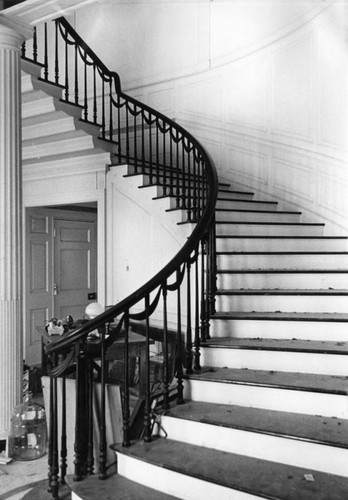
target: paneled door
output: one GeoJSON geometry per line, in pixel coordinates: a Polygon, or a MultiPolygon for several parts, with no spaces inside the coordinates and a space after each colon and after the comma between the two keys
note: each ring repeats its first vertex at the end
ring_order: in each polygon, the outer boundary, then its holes
{"type": "Polygon", "coordinates": [[[41,364],[41,336],[37,327],[43,328],[52,317],[62,319],[70,313],[75,320],[83,318],[85,309],[88,303],[97,299],[97,213],[76,212],[54,209],[37,208],[27,210],[26,225],[26,260],[25,327],[25,360],[28,365],[41,364]]]}
{"type": "Polygon", "coordinates": [[[84,312],[87,304],[96,298],[96,231],[96,222],[90,221],[56,219],[54,223],[54,282],[53,286],[54,302],[54,315],[58,318],[63,318],[70,314],[75,319],[80,319],[84,317],[84,312]]]}

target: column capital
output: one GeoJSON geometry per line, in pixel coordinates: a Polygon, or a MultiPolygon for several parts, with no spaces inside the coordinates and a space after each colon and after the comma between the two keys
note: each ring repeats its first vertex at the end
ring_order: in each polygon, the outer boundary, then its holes
{"type": "Polygon", "coordinates": [[[28,25],[20,21],[13,17],[5,16],[0,14],[0,48],[16,49],[20,50],[22,43],[27,39],[32,37],[32,28],[28,25]]]}

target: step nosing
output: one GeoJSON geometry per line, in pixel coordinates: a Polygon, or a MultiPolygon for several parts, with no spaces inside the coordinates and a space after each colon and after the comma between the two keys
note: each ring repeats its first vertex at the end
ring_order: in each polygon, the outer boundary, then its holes
{"type": "Polygon", "coordinates": [[[240,425],[233,423],[228,423],[203,417],[198,420],[191,418],[186,415],[179,415],[175,414],[171,416],[170,412],[167,416],[174,419],[187,420],[193,423],[209,425],[216,427],[220,427],[228,429],[233,429],[257,434],[261,434],[278,438],[286,439],[324,446],[332,447],[340,449],[348,449],[348,443],[342,443],[340,442],[321,439],[317,439],[314,437],[307,437],[300,434],[290,433],[268,429],[259,428],[246,425],[240,425]]]}
{"type": "Polygon", "coordinates": [[[204,377],[203,375],[194,375],[185,375],[184,379],[207,382],[212,383],[217,383],[229,385],[236,385],[257,387],[286,390],[300,392],[310,392],[320,394],[327,394],[343,396],[347,396],[347,391],[342,390],[338,389],[328,389],[310,386],[309,384],[300,386],[292,384],[270,383],[262,382],[255,380],[251,381],[245,380],[237,380],[222,378],[216,378],[212,379],[208,377],[204,377]]]}

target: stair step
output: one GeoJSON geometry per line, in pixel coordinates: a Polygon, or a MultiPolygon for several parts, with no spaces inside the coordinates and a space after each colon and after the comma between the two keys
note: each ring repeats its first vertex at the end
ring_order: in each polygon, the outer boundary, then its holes
{"type": "Polygon", "coordinates": [[[348,340],[348,315],[336,313],[296,313],[246,312],[242,313],[234,312],[228,313],[219,313],[214,315],[211,321],[211,334],[215,337],[220,337],[233,336],[233,338],[238,338],[261,337],[265,339],[289,339],[316,340],[324,341],[328,339],[328,335],[331,340],[344,342],[348,340]]]}
{"type": "Polygon", "coordinates": [[[242,251],[251,252],[255,251],[264,252],[275,252],[294,251],[303,252],[307,251],[311,252],[320,251],[347,251],[348,237],[293,237],[267,236],[269,237],[259,236],[252,237],[244,236],[218,236],[216,240],[217,251],[221,252],[234,251],[242,251]]]}
{"type": "Polygon", "coordinates": [[[348,270],[348,252],[217,252],[217,264],[218,270],[232,269],[237,270],[245,269],[246,270],[267,268],[268,269],[286,269],[291,270],[295,269],[316,270],[348,270]]]}
{"type": "Polygon", "coordinates": [[[348,271],[340,270],[325,270],[313,269],[309,270],[303,269],[280,269],[276,270],[267,268],[262,269],[246,270],[219,270],[217,277],[218,288],[225,289],[231,288],[242,289],[275,289],[280,288],[304,290],[308,288],[321,290],[330,289],[348,289],[348,271]]]}
{"type": "Polygon", "coordinates": [[[101,500],[105,500],[109,499],[116,500],[173,500],[178,498],[172,496],[130,480],[118,474],[115,474],[105,480],[101,481],[97,474],[86,476],[83,481],[74,481],[72,476],[67,476],[66,480],[74,495],[74,500],[80,499],[83,500],[94,500],[97,498],[101,500]]]}
{"type": "Polygon", "coordinates": [[[227,197],[222,197],[219,190],[219,192],[216,207],[218,209],[234,209],[243,210],[260,211],[264,211],[271,212],[276,210],[278,204],[274,202],[269,202],[253,200],[246,200],[237,198],[227,197]]]}
{"type": "Polygon", "coordinates": [[[220,184],[219,191],[219,197],[226,198],[230,198],[244,200],[250,200],[253,198],[254,194],[255,193],[251,192],[235,190],[224,187],[220,184]]]}
{"type": "Polygon", "coordinates": [[[290,290],[259,290],[255,291],[219,289],[216,296],[216,308],[218,312],[229,311],[233,311],[246,312],[250,311],[267,312],[302,312],[306,313],[313,312],[344,313],[348,313],[348,290],[304,290],[300,291],[290,290]]]}
{"type": "Polygon", "coordinates": [[[265,460],[303,467],[343,476],[348,476],[347,460],[348,452],[348,420],[308,415],[303,415],[232,405],[214,404],[197,401],[188,401],[184,404],[176,406],[165,413],[161,418],[161,425],[169,438],[178,441],[183,441],[191,444],[208,447],[231,453],[237,453],[265,460]]]}
{"type": "Polygon", "coordinates": [[[219,498],[220,500],[265,498],[275,500],[329,500],[341,500],[348,495],[348,479],[343,477],[291,466],[239,455],[162,438],[158,438],[149,443],[137,443],[127,448],[117,447],[119,473],[137,481],[144,481],[146,485],[152,487],[156,485],[167,493],[174,494],[180,498],[186,500],[201,498],[219,498]],[[312,473],[314,481],[306,481],[305,476],[312,473]]]}
{"type": "Polygon", "coordinates": [[[348,342],[311,341],[298,339],[266,339],[260,338],[252,339],[248,338],[238,339],[227,337],[214,338],[201,345],[201,366],[227,367],[237,369],[268,370],[288,372],[343,376],[347,375],[348,347],[348,342]]]}
{"type": "Polygon", "coordinates": [[[323,232],[324,224],[300,223],[290,223],[280,222],[266,223],[243,221],[242,220],[238,222],[216,222],[216,232],[218,236],[225,235],[230,235],[234,236],[238,235],[255,236],[268,236],[272,235],[281,236],[321,236],[323,232]]]}
{"type": "Polygon", "coordinates": [[[223,368],[212,368],[204,367],[200,373],[189,375],[184,384],[184,398],[196,401],[202,401],[219,404],[228,404],[303,414],[342,418],[348,419],[347,394],[347,385],[348,377],[306,373],[298,373],[268,370],[262,370],[223,368]]]}
{"type": "Polygon", "coordinates": [[[264,222],[269,223],[276,222],[280,222],[299,223],[301,214],[300,212],[289,212],[257,210],[245,210],[231,208],[231,209],[215,209],[216,220],[218,223],[223,221],[232,222],[238,222],[242,220],[246,220],[249,222],[264,222]]]}

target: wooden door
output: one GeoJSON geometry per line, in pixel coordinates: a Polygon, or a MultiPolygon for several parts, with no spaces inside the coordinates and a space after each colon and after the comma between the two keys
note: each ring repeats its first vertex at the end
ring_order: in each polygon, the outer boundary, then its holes
{"type": "Polygon", "coordinates": [[[62,319],[69,314],[73,315],[74,320],[83,318],[85,309],[88,303],[97,300],[97,214],[93,213],[75,212],[39,208],[27,210],[26,227],[26,264],[25,323],[25,360],[28,365],[41,364],[41,335],[37,327],[43,328],[52,317],[62,319]]]}
{"type": "Polygon", "coordinates": [[[26,267],[25,308],[26,312],[25,317],[25,360],[29,365],[41,363],[41,335],[36,327],[44,327],[49,319],[53,316],[53,296],[52,292],[53,282],[53,257],[52,252],[53,218],[46,211],[46,213],[39,209],[33,209],[27,211],[26,228],[26,267]]]}
{"type": "Polygon", "coordinates": [[[54,283],[53,287],[54,299],[54,314],[59,320],[71,314],[74,320],[84,318],[84,312],[88,303],[97,300],[96,263],[96,254],[97,250],[96,239],[96,220],[87,220],[89,221],[78,220],[56,219],[54,225],[54,283]]]}

